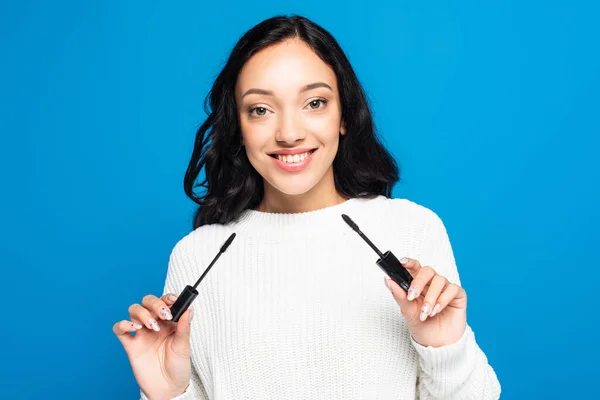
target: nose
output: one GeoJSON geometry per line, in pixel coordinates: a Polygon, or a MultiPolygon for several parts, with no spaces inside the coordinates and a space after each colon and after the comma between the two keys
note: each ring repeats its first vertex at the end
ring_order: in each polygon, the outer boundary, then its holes
{"type": "Polygon", "coordinates": [[[292,112],[285,112],[279,115],[281,115],[275,138],[279,145],[286,146],[293,146],[304,140],[306,135],[299,121],[299,117],[292,112]]]}

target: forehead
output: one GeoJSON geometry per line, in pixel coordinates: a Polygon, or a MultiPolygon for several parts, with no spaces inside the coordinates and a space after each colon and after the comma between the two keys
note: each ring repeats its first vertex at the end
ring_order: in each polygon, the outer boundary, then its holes
{"type": "Polygon", "coordinates": [[[328,83],[337,92],[336,77],[332,68],[328,65],[303,41],[296,39],[291,39],[268,47],[254,54],[246,63],[240,73],[236,87],[236,93],[240,94],[250,88],[258,88],[283,92],[287,90],[292,90],[296,91],[307,84],[320,81],[328,83]]]}

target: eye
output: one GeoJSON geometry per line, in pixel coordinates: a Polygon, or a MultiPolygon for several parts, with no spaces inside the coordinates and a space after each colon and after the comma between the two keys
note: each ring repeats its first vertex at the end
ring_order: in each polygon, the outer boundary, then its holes
{"type": "Polygon", "coordinates": [[[318,98],[320,99],[315,99],[313,100],[308,104],[311,109],[316,109],[323,108],[326,103],[327,103],[327,100],[322,98],[318,98]],[[322,105],[323,107],[319,107],[322,105]]]}
{"type": "Polygon", "coordinates": [[[255,106],[257,107],[252,107],[248,109],[248,114],[251,116],[263,116],[267,114],[268,110],[264,107],[260,106],[255,106]]]}

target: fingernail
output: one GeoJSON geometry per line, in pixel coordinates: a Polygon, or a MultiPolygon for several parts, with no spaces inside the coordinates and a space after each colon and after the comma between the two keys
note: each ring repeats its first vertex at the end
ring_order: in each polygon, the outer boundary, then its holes
{"type": "Polygon", "coordinates": [[[441,304],[436,304],[433,309],[430,315],[429,316],[430,318],[437,314],[437,313],[439,310],[441,306],[439,305],[441,304]]]}
{"type": "Polygon", "coordinates": [[[408,294],[407,299],[410,301],[414,300],[417,296],[417,294],[418,288],[415,286],[411,286],[408,291],[408,294]]]}
{"type": "Polygon", "coordinates": [[[177,296],[174,294],[168,294],[167,296],[168,300],[172,301],[176,301],[177,300],[177,296]]]}
{"type": "Polygon", "coordinates": [[[165,307],[161,307],[163,308],[160,308],[160,313],[165,319],[170,320],[172,319],[172,315],[169,309],[165,307]]]}
{"type": "Polygon", "coordinates": [[[137,330],[142,328],[142,325],[137,323],[133,323],[131,324],[132,328],[133,328],[137,330]]]}
{"type": "Polygon", "coordinates": [[[404,264],[408,263],[409,259],[405,257],[403,257],[400,259],[400,263],[403,264],[404,264]]]}
{"type": "Polygon", "coordinates": [[[191,322],[194,316],[194,309],[192,308],[190,308],[190,316],[189,321],[191,322]]]}
{"type": "Polygon", "coordinates": [[[425,321],[425,320],[429,314],[429,310],[430,306],[428,303],[424,303],[421,310],[420,315],[420,319],[421,321],[425,321]]]}
{"type": "Polygon", "coordinates": [[[155,331],[159,331],[160,329],[160,328],[156,320],[152,318],[151,318],[147,320],[153,330],[155,331]]]}

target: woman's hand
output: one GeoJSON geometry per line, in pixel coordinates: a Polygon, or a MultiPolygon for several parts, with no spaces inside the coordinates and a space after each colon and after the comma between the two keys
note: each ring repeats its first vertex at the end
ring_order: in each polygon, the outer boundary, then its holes
{"type": "Polygon", "coordinates": [[[189,341],[192,308],[188,309],[180,318],[177,323],[169,321],[172,319],[169,307],[174,303],[177,297],[171,293],[160,298],[149,294],[143,298],[142,304],[134,304],[129,307],[130,320],[125,320],[118,322],[113,326],[113,330],[124,347],[130,361],[134,375],[141,390],[150,399],[169,399],[177,396],[185,392],[191,378],[190,345],[189,341]],[[130,332],[135,332],[135,336],[131,336],[130,332]]]}
{"type": "Polygon", "coordinates": [[[413,278],[408,294],[397,284],[385,276],[385,281],[399,306],[414,340],[424,346],[439,347],[455,343],[462,337],[466,328],[466,312],[467,298],[465,290],[461,287],[451,283],[444,277],[436,273],[434,269],[428,266],[421,267],[419,261],[407,258],[401,260],[402,265],[407,269],[413,278]]]}

